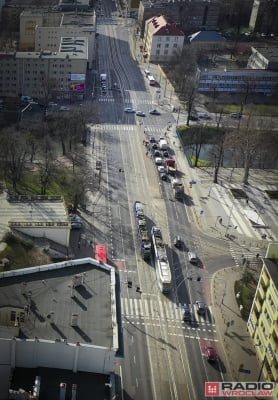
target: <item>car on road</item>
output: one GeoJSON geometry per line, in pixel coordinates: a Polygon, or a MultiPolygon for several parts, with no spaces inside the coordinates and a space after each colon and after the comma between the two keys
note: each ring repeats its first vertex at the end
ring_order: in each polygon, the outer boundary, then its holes
{"type": "Polygon", "coordinates": [[[241,119],[242,115],[243,114],[236,112],[234,112],[230,114],[230,117],[234,119],[241,119]]]}
{"type": "Polygon", "coordinates": [[[184,322],[191,323],[195,322],[194,321],[194,317],[191,304],[184,304],[183,307],[183,318],[184,322]]]}
{"type": "Polygon", "coordinates": [[[156,143],[156,138],[153,136],[151,136],[149,141],[151,142],[149,143],[156,143]]]}
{"type": "Polygon", "coordinates": [[[62,111],[69,111],[72,109],[70,107],[66,106],[60,106],[59,110],[62,111]]]}
{"type": "Polygon", "coordinates": [[[178,235],[174,237],[174,241],[173,242],[175,247],[180,248],[181,248],[183,242],[182,241],[181,236],[178,235]]]}
{"type": "Polygon", "coordinates": [[[165,173],[160,173],[160,176],[161,180],[166,181],[167,181],[167,174],[165,173]]]}
{"type": "Polygon", "coordinates": [[[151,111],[150,109],[149,114],[153,115],[157,115],[157,116],[161,115],[161,113],[155,109],[152,110],[151,111]]]}
{"type": "Polygon", "coordinates": [[[72,215],[70,219],[71,221],[71,229],[80,229],[82,226],[81,218],[79,216],[75,215],[73,215],[73,217],[72,215]]]}
{"type": "Polygon", "coordinates": [[[217,357],[217,353],[215,349],[215,348],[208,346],[206,346],[204,355],[205,355],[206,358],[208,362],[213,362],[217,361],[218,355],[217,357]]]}
{"type": "Polygon", "coordinates": [[[208,120],[212,118],[206,113],[199,113],[198,116],[199,119],[203,119],[208,120]]]}
{"type": "Polygon", "coordinates": [[[169,154],[167,150],[165,150],[163,151],[163,155],[165,158],[169,158],[169,154]]]}
{"type": "Polygon", "coordinates": [[[162,163],[162,158],[160,157],[156,157],[155,160],[155,164],[157,165],[161,165],[162,163]]]}
{"type": "Polygon", "coordinates": [[[137,110],[136,115],[141,117],[145,117],[145,113],[142,111],[138,111],[137,110]]]}
{"type": "Polygon", "coordinates": [[[190,252],[192,251],[188,252],[188,256],[189,262],[193,264],[197,264],[198,262],[198,258],[195,252],[190,252]]]}
{"type": "Polygon", "coordinates": [[[159,165],[158,168],[158,172],[161,173],[166,173],[165,167],[161,165],[159,165]]]}
{"type": "Polygon", "coordinates": [[[198,116],[192,115],[190,115],[189,118],[190,121],[198,121],[198,116]]]}
{"type": "Polygon", "coordinates": [[[156,150],[157,148],[158,150],[158,144],[157,143],[153,143],[152,145],[152,149],[156,150]]]}
{"type": "Polygon", "coordinates": [[[133,108],[127,107],[129,108],[125,108],[124,111],[124,112],[129,113],[134,113],[137,111],[133,108]]]}
{"type": "Polygon", "coordinates": [[[196,301],[197,311],[198,314],[201,315],[205,315],[206,311],[206,304],[204,302],[196,301]]]}
{"type": "Polygon", "coordinates": [[[154,150],[154,156],[156,157],[160,157],[161,155],[159,150],[154,150]]]}

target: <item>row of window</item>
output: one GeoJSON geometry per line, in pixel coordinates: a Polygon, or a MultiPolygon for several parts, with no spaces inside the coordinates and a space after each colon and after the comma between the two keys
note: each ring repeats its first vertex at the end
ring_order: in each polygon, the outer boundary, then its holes
{"type": "MultiPolygon", "coordinates": [[[[177,48],[177,43],[175,43],[171,46],[174,48],[177,48]]],[[[157,49],[160,49],[161,48],[161,44],[157,44],[157,49]]],[[[164,48],[169,48],[169,44],[165,44],[164,48]]]]}
{"type": "Polygon", "coordinates": [[[234,81],[244,81],[243,83],[247,84],[245,85],[252,84],[253,81],[256,82],[259,80],[262,81],[278,81],[278,73],[277,76],[243,76],[235,75],[231,76],[227,75],[214,75],[202,74],[200,77],[201,80],[213,80],[234,81]]]}

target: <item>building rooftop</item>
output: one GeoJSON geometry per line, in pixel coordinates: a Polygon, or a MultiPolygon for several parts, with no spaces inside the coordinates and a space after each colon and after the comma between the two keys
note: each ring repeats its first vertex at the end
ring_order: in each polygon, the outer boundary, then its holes
{"type": "Polygon", "coordinates": [[[6,307],[17,309],[21,309],[24,316],[18,323],[11,326],[6,325],[0,320],[2,327],[1,334],[5,337],[9,334],[16,337],[27,339],[37,338],[41,340],[62,341],[69,343],[79,343],[113,349],[118,347],[115,296],[115,279],[114,268],[90,258],[75,260],[9,272],[0,274],[0,307],[3,311],[6,307]],[[18,329],[18,334],[14,335],[13,329],[18,329]],[[6,334],[2,331],[6,326],[6,334]]]}
{"type": "Polygon", "coordinates": [[[195,42],[223,42],[227,40],[222,36],[220,32],[214,31],[199,31],[197,32],[192,34],[188,36],[189,41],[194,43],[195,42]]]}
{"type": "Polygon", "coordinates": [[[61,25],[71,25],[80,27],[91,26],[95,27],[95,18],[93,13],[72,13],[68,12],[64,14],[63,13],[61,25]]]}
{"type": "Polygon", "coordinates": [[[272,62],[278,62],[278,46],[272,47],[268,46],[270,47],[261,46],[263,47],[257,46],[252,47],[258,52],[263,55],[266,59],[272,62]]]}
{"type": "Polygon", "coordinates": [[[184,36],[184,33],[175,25],[177,24],[170,21],[164,16],[155,16],[146,21],[147,26],[148,24],[148,29],[153,35],[170,36],[184,36]]]}
{"type": "Polygon", "coordinates": [[[265,259],[264,261],[267,269],[268,269],[270,275],[278,291],[278,259],[265,259]]]}

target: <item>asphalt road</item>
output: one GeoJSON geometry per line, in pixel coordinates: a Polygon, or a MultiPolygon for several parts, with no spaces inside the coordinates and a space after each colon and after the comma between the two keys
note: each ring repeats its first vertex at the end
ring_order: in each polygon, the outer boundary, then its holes
{"type": "Polygon", "coordinates": [[[94,223],[87,222],[86,231],[81,239],[88,244],[104,243],[108,245],[108,260],[118,268],[121,285],[121,306],[124,343],[124,359],[119,359],[116,371],[120,376],[121,388],[118,393],[125,399],[201,399],[204,395],[204,382],[224,380],[225,368],[221,361],[211,366],[203,357],[205,345],[210,342],[217,348],[217,328],[210,310],[209,283],[210,276],[217,269],[233,262],[222,244],[198,231],[191,223],[190,197],[178,202],[174,199],[169,182],[160,181],[152,159],[146,151],[143,141],[147,135],[162,136],[166,130],[169,122],[174,122],[173,115],[161,110],[161,116],[150,116],[148,110],[159,107],[154,104],[156,95],[130,55],[128,39],[129,23],[124,19],[114,18],[112,22],[107,16],[110,12],[109,6],[105,5],[105,17],[99,19],[98,32],[98,71],[108,75],[107,91],[103,94],[97,79],[95,90],[97,96],[99,123],[91,133],[91,145],[86,150],[93,170],[96,159],[102,160],[101,183],[99,189],[99,196],[93,212],[94,223]],[[168,297],[161,294],[158,287],[153,262],[147,263],[141,258],[132,208],[135,200],[141,201],[150,227],[155,224],[161,227],[172,267],[173,287],[168,297]],[[196,325],[187,325],[182,321],[182,304],[205,301],[208,306],[205,318],[197,316],[196,325]],[[187,249],[196,251],[200,259],[200,266],[194,266],[188,262],[187,249]],[[175,234],[180,234],[184,240],[184,247],[180,251],[173,248],[172,241],[175,234]],[[125,107],[133,107],[146,113],[145,118],[123,112],[125,107]],[[202,278],[199,283],[196,279],[199,274],[202,278]],[[94,143],[93,133],[98,136],[94,143]],[[132,287],[128,287],[128,282],[132,282],[132,287]]]}

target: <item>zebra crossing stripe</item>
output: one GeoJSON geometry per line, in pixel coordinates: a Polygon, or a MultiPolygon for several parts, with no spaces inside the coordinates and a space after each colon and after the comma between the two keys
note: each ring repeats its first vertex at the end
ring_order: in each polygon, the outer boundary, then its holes
{"type": "Polygon", "coordinates": [[[145,298],[144,300],[144,302],[145,308],[144,306],[145,312],[145,316],[148,317],[149,317],[150,313],[149,315],[148,302],[145,298]]]}

